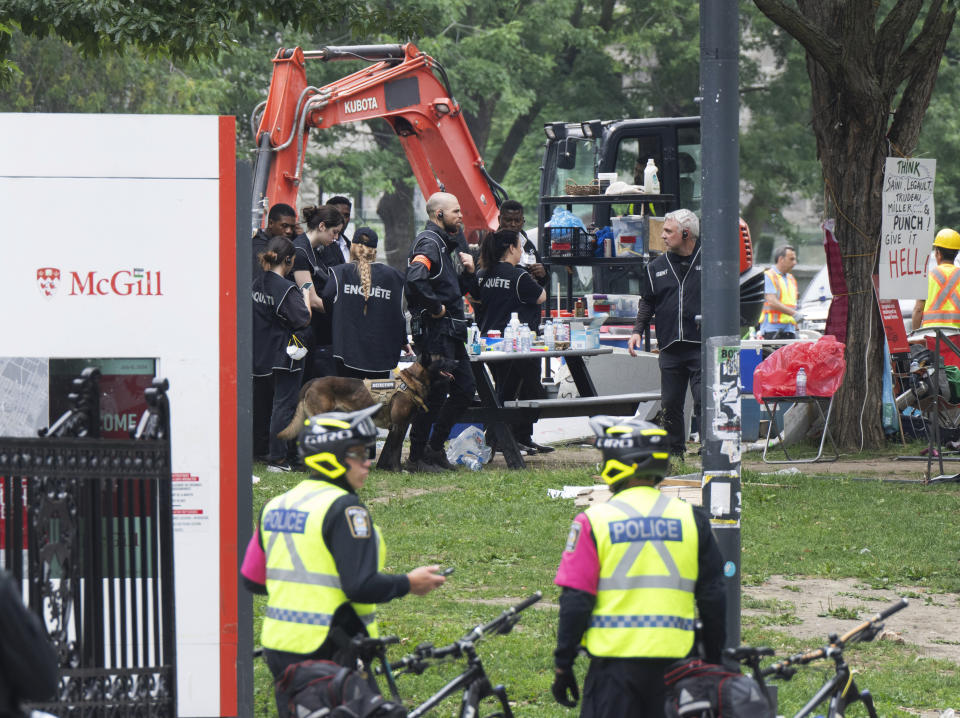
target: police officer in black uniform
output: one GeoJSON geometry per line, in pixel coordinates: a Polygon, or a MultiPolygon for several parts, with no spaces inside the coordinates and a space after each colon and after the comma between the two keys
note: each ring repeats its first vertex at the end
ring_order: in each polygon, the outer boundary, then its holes
{"type": "Polygon", "coordinates": [[[358,378],[388,378],[390,370],[396,367],[403,347],[407,344],[406,323],[402,307],[404,275],[392,267],[375,261],[378,236],[372,228],[361,227],[356,230],[350,246],[351,262],[333,267],[323,291],[325,305],[333,307],[333,350],[337,363],[337,375],[358,378]]]}
{"type": "Polygon", "coordinates": [[[477,288],[472,254],[461,251],[455,235],[462,229],[462,216],[458,199],[450,193],[437,192],[427,200],[428,222],[416,238],[409,253],[405,289],[411,316],[411,332],[420,362],[430,369],[431,386],[427,401],[428,411],[417,414],[411,425],[410,439],[411,445],[407,468],[412,471],[453,470],[444,453],[444,443],[460,415],[473,399],[475,384],[465,348],[466,330],[463,295],[477,288]]]}
{"type": "Polygon", "coordinates": [[[326,204],[334,208],[340,213],[343,220],[343,225],[334,242],[324,249],[323,258],[328,266],[336,266],[349,262],[349,249],[352,243],[346,232],[351,219],[352,203],[347,197],[337,195],[328,199],[326,204]]]}
{"type": "Polygon", "coordinates": [[[253,364],[253,375],[271,380],[273,385],[273,399],[269,428],[269,445],[266,470],[273,472],[287,472],[292,469],[287,460],[287,444],[276,435],[289,424],[295,411],[299,392],[303,357],[296,358],[288,353],[292,335],[309,325],[311,314],[308,301],[310,287],[309,282],[299,287],[285,276],[292,271],[294,260],[294,245],[286,236],[272,238],[260,258],[263,270],[252,284],[254,349],[253,364]]]}
{"type": "Polygon", "coordinates": [[[699,427],[701,408],[701,332],[695,317],[701,314],[701,245],[699,235],[699,219],[688,208],[666,213],[661,236],[668,251],[649,262],[641,281],[637,316],[628,348],[632,357],[641,343],[641,335],[652,318],[655,322],[661,380],[661,399],[664,415],[664,428],[668,431],[670,452],[681,457],[685,453],[684,400],[688,385],[693,399],[695,420],[699,427]]]}
{"type": "Polygon", "coordinates": [[[249,591],[269,595],[261,637],[265,660],[276,680],[288,665],[308,659],[338,660],[348,640],[359,634],[377,636],[375,605],[409,594],[424,595],[446,582],[437,565],[421,566],[404,575],[382,573],[386,552],[383,538],[356,492],[364,485],[370,470],[368,451],[376,442],[377,430],[370,416],[380,409],[376,406],[349,413],[328,413],[309,418],[298,439],[300,457],[311,470],[310,478],[264,505],[257,530],[248,545],[241,570],[243,581],[249,591]]]}
{"type": "Polygon", "coordinates": [[[330,267],[325,258],[325,250],[334,245],[338,234],[343,227],[341,215],[333,206],[324,205],[303,207],[302,215],[307,227],[306,232],[295,239],[294,244],[296,252],[291,279],[300,286],[307,282],[312,282],[309,298],[312,314],[308,340],[309,348],[303,374],[303,382],[319,377],[336,375],[336,363],[333,356],[333,318],[329,306],[325,306],[320,295],[330,275],[330,267]]]}
{"type": "Polygon", "coordinates": [[[256,278],[262,270],[258,256],[265,251],[270,240],[278,236],[284,236],[291,240],[295,238],[297,221],[296,212],[290,205],[283,203],[277,203],[270,208],[268,215],[268,220],[266,228],[258,229],[252,240],[253,261],[252,272],[252,278],[256,278]]]}
{"type": "Polygon", "coordinates": [[[499,230],[510,230],[518,233],[522,240],[522,256],[519,265],[528,271],[533,278],[543,287],[547,281],[547,273],[535,244],[529,238],[524,230],[525,217],[522,204],[515,200],[507,199],[500,205],[499,224],[499,230]]]}
{"type": "MultiPolygon", "coordinates": [[[[480,328],[484,334],[491,330],[504,331],[512,315],[516,311],[519,320],[534,332],[538,331],[540,319],[540,306],[546,299],[546,292],[529,272],[518,265],[524,253],[522,239],[516,231],[500,230],[484,238],[481,244],[480,262],[482,267],[478,274],[479,294],[484,307],[480,328]]],[[[541,359],[515,359],[494,364],[494,377],[501,400],[546,398],[541,379],[541,359]]],[[[532,437],[532,423],[512,425],[511,429],[522,451],[528,454],[537,454],[539,449],[548,454],[553,448],[534,444],[532,437]]]]}
{"type": "MultiPolygon", "coordinates": [[[[296,212],[289,204],[277,203],[270,208],[266,229],[258,229],[252,239],[252,279],[256,279],[262,272],[259,256],[265,251],[270,240],[278,236],[284,236],[291,240],[295,237],[296,212]]],[[[269,427],[273,395],[273,381],[271,375],[263,377],[253,376],[253,441],[254,457],[264,458],[269,450],[269,427]]],[[[256,334],[253,339],[256,353],[256,334]]]]}

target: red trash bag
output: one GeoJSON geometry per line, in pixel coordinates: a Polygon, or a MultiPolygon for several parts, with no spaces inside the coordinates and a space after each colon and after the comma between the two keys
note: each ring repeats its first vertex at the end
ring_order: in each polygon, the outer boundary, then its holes
{"type": "Polygon", "coordinates": [[[832,396],[840,386],[845,370],[844,345],[831,335],[827,335],[814,342],[797,342],[782,346],[761,362],[755,370],[753,380],[753,392],[759,404],[765,396],[794,396],[796,392],[796,375],[800,366],[805,369],[807,377],[807,395],[827,397],[832,396]]]}

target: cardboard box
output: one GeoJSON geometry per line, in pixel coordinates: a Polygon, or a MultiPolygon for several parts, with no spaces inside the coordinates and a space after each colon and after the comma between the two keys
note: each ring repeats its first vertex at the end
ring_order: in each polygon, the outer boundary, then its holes
{"type": "Polygon", "coordinates": [[[647,246],[649,251],[665,252],[666,248],[661,237],[664,221],[663,217],[646,217],[647,222],[646,226],[647,246]]]}

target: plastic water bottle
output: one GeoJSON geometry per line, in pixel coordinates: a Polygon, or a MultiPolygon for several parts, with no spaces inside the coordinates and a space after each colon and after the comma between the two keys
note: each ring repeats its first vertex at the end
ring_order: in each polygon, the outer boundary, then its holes
{"type": "Polygon", "coordinates": [[[551,319],[547,319],[546,323],[544,324],[543,331],[544,342],[548,349],[552,351],[555,347],[555,326],[551,319]]]}
{"type": "Polygon", "coordinates": [[[477,324],[474,321],[468,329],[468,341],[467,343],[468,353],[474,355],[479,355],[482,350],[480,339],[480,330],[477,324]]]}
{"type": "Polygon", "coordinates": [[[478,471],[482,470],[483,462],[478,455],[471,451],[468,451],[460,456],[458,463],[467,466],[472,471],[478,471]]]}
{"type": "Polygon", "coordinates": [[[519,332],[518,351],[523,352],[532,352],[532,335],[528,325],[521,325],[519,332]]]}
{"type": "Polygon", "coordinates": [[[521,323],[517,312],[512,312],[507,327],[510,331],[512,338],[512,348],[508,348],[508,351],[516,352],[520,351],[520,335],[521,323]]]}
{"type": "Polygon", "coordinates": [[[800,367],[797,372],[796,379],[796,396],[807,396],[807,377],[805,369],[806,368],[800,367]]]}
{"type": "Polygon", "coordinates": [[[660,185],[658,177],[658,170],[653,158],[649,158],[646,166],[644,170],[644,193],[660,194],[660,185]]]}
{"type": "Polygon", "coordinates": [[[511,353],[516,351],[516,344],[517,336],[514,327],[508,324],[505,328],[503,334],[502,350],[505,352],[511,353]]]}

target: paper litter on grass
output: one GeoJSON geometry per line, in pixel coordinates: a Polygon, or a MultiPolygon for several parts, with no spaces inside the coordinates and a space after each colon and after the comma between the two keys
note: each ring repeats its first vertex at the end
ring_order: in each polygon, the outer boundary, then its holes
{"type": "Polygon", "coordinates": [[[594,486],[574,486],[566,485],[561,489],[547,489],[548,497],[556,499],[558,498],[569,499],[592,492],[594,490],[594,486]]]}

